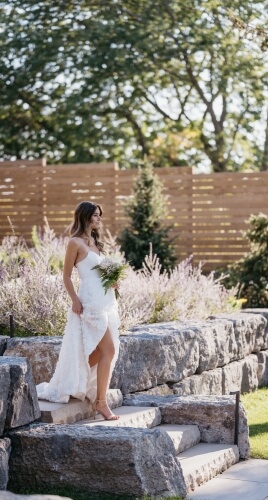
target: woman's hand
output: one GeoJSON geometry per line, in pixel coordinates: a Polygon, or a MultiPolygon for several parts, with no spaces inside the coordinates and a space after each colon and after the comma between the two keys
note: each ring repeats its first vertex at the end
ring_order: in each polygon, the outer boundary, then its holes
{"type": "Polygon", "coordinates": [[[119,290],[120,286],[120,281],[119,281],[113,285],[112,284],[112,288],[119,290]]]}
{"type": "Polygon", "coordinates": [[[75,313],[80,315],[83,311],[83,307],[82,304],[78,298],[78,297],[74,299],[73,300],[72,307],[72,311],[75,313]]]}

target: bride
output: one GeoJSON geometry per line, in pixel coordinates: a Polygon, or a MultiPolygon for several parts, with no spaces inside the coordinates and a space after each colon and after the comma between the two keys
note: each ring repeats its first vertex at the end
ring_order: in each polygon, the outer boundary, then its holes
{"type": "Polygon", "coordinates": [[[73,223],[70,230],[71,236],[66,251],[63,274],[63,280],[68,293],[72,301],[72,306],[69,310],[61,349],[55,372],[49,383],[44,382],[37,386],[37,393],[39,398],[55,402],[68,402],[70,397],[81,399],[89,398],[93,403],[94,417],[96,412],[100,413],[105,420],[115,420],[120,418],[113,414],[106,401],[107,393],[111,376],[119,351],[119,321],[117,303],[114,290],[111,288],[105,293],[98,270],[92,268],[100,263],[104,257],[103,244],[100,240],[100,230],[102,209],[100,205],[86,201],[80,203],[75,210],[73,223]],[[71,277],[74,265],[76,267],[80,278],[80,284],[78,293],[76,293],[71,277]]]}

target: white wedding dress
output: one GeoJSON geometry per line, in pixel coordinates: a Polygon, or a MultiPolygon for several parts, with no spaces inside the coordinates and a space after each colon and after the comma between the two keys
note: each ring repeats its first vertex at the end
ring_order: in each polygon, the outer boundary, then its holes
{"type": "Polygon", "coordinates": [[[69,310],[63,339],[59,357],[54,374],[51,380],[37,385],[38,398],[54,402],[68,403],[70,397],[84,400],[86,396],[92,401],[96,399],[97,379],[97,365],[90,367],[88,360],[89,355],[93,352],[103,337],[108,327],[111,333],[115,348],[115,355],[111,364],[110,378],[119,352],[119,334],[118,330],[119,324],[118,308],[114,291],[111,287],[105,294],[98,269],[91,269],[103,260],[104,255],[89,251],[86,258],[76,264],[80,279],[78,295],[83,307],[83,311],[81,315],[76,314],[69,310]]]}

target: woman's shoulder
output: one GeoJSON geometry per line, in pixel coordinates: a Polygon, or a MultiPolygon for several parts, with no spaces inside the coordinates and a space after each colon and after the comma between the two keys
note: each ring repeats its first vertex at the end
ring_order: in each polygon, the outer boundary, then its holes
{"type": "Polygon", "coordinates": [[[67,247],[72,248],[77,248],[83,244],[83,242],[82,238],[74,236],[70,238],[67,244],[67,247]]]}

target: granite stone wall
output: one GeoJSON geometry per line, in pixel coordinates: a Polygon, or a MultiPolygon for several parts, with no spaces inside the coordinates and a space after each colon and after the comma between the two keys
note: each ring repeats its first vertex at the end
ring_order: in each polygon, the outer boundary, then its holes
{"type": "MultiPolygon", "coordinates": [[[[146,325],[139,325],[120,337],[120,351],[111,382],[111,388],[118,388],[125,394],[154,390],[152,394],[163,394],[163,389],[179,395],[199,394],[204,395],[228,395],[232,390],[251,391],[260,386],[268,384],[268,309],[252,310],[236,313],[211,316],[205,321],[174,322],[146,325]]],[[[36,384],[45,381],[49,381],[55,369],[62,341],[61,337],[30,337],[26,338],[8,338],[4,340],[3,356],[18,356],[27,357],[32,367],[33,375],[36,384]]]]}

